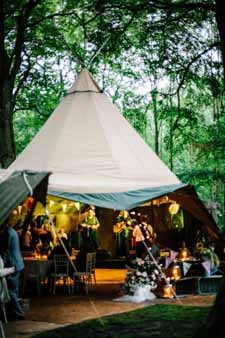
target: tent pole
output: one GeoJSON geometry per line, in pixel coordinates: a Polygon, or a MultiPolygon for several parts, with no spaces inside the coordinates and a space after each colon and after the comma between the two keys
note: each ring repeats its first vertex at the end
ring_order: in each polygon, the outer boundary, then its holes
{"type": "Polygon", "coordinates": [[[73,267],[74,271],[74,272],[78,272],[77,271],[76,267],[71,257],[70,256],[68,251],[61,238],[56,231],[56,230],[53,220],[50,215],[49,209],[46,206],[45,209],[45,213],[48,218],[50,223],[52,227],[52,229],[55,235],[59,240],[59,241],[63,248],[67,257],[70,262],[72,267],[73,267]]]}

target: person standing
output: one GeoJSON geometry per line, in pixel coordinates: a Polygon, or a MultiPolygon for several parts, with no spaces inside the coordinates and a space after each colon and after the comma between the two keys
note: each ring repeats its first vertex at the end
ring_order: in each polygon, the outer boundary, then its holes
{"type": "Polygon", "coordinates": [[[9,314],[8,312],[9,319],[15,320],[19,320],[24,319],[24,311],[19,301],[19,280],[21,271],[24,269],[24,264],[20,249],[19,239],[17,233],[12,227],[9,223],[9,218],[3,225],[3,231],[0,238],[1,255],[4,263],[5,268],[13,267],[15,268],[15,272],[11,274],[6,277],[8,289],[10,300],[7,307],[9,314]]]}
{"type": "Polygon", "coordinates": [[[135,240],[135,242],[136,256],[141,258],[142,256],[146,251],[145,247],[143,243],[143,242],[145,238],[142,231],[142,227],[141,224],[136,224],[133,231],[133,236],[135,240]]]}
{"type": "Polygon", "coordinates": [[[99,221],[95,214],[95,208],[94,206],[90,206],[90,207],[85,218],[84,222],[81,223],[81,225],[85,231],[84,233],[83,240],[90,239],[93,243],[95,247],[96,252],[99,246],[98,229],[100,225],[99,221]]]}

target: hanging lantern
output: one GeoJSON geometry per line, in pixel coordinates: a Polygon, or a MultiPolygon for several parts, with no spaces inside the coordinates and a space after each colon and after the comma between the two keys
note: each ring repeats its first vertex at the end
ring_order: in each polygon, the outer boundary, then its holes
{"type": "Polygon", "coordinates": [[[178,213],[180,206],[178,203],[175,202],[173,203],[169,206],[169,213],[172,215],[174,215],[178,213]]]}

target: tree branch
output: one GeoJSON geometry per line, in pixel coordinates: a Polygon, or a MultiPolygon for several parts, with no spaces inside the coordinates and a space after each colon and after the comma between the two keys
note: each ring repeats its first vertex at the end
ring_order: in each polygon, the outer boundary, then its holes
{"type": "Polygon", "coordinates": [[[76,12],[74,9],[73,11],[67,12],[63,13],[65,12],[59,12],[51,14],[39,19],[40,20],[37,20],[28,24],[27,27],[28,27],[32,28],[36,26],[42,22],[46,20],[51,19],[58,17],[62,17],[74,15],[78,18],[79,22],[82,23],[82,20],[76,12]]]}
{"type": "Polygon", "coordinates": [[[11,90],[13,89],[15,82],[16,76],[19,70],[22,60],[22,55],[21,57],[24,42],[25,38],[25,34],[27,27],[28,20],[33,10],[41,1],[42,0],[29,0],[29,2],[25,5],[23,7],[17,21],[17,30],[15,46],[11,55],[10,62],[11,66],[10,75],[10,80],[11,90]]]}
{"type": "Polygon", "coordinates": [[[32,67],[30,60],[30,58],[27,54],[26,57],[27,55],[28,65],[26,69],[22,75],[22,76],[13,94],[13,105],[15,105],[16,98],[19,92],[27,78],[29,74],[32,67]]]}
{"type": "Polygon", "coordinates": [[[34,110],[40,115],[47,118],[51,115],[51,113],[47,114],[45,114],[42,112],[40,110],[36,105],[32,105],[34,106],[23,107],[14,109],[13,113],[16,113],[18,111],[23,111],[34,110]]]}
{"type": "Polygon", "coordinates": [[[215,12],[216,9],[215,4],[211,3],[199,2],[191,2],[187,3],[186,1],[175,3],[171,1],[169,2],[157,0],[153,0],[151,1],[147,1],[140,3],[136,5],[131,2],[125,4],[115,3],[108,5],[102,5],[102,7],[100,8],[109,9],[116,8],[121,10],[142,11],[150,8],[151,10],[152,8],[166,10],[182,9],[186,9],[190,11],[194,10],[199,9],[207,10],[215,12]]]}
{"type": "Polygon", "coordinates": [[[162,95],[167,96],[172,96],[177,95],[180,90],[182,87],[185,81],[187,75],[192,65],[205,54],[207,53],[215,47],[219,46],[219,42],[216,42],[212,44],[207,48],[200,53],[198,54],[194,57],[192,59],[186,66],[183,73],[181,80],[175,92],[173,93],[161,93],[162,95]]]}
{"type": "Polygon", "coordinates": [[[131,17],[125,25],[122,30],[115,34],[114,42],[112,47],[108,49],[106,49],[107,52],[112,51],[110,50],[115,49],[115,45],[116,45],[118,39],[121,38],[121,37],[126,31],[130,25],[133,21],[136,15],[136,12],[133,12],[131,17]]]}

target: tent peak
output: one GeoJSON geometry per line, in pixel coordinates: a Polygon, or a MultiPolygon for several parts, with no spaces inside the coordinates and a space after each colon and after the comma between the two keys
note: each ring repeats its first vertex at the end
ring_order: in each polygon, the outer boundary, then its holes
{"type": "Polygon", "coordinates": [[[102,93],[102,91],[101,89],[95,81],[90,73],[87,68],[83,68],[76,79],[75,80],[71,88],[69,89],[68,94],[70,94],[78,92],[87,92],[102,93]]]}

